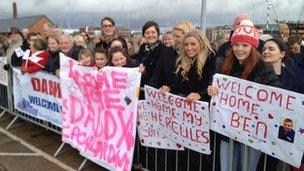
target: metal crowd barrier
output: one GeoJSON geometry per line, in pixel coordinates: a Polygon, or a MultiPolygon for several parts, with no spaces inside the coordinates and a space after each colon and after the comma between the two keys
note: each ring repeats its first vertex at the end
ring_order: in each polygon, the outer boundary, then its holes
{"type": "Polygon", "coordinates": [[[8,106],[8,99],[7,86],[1,85],[0,83],[0,109],[2,110],[0,114],[0,120],[2,117],[5,113],[5,112],[9,111],[8,106]]]}
{"type": "MultiPolygon", "coordinates": [[[[212,134],[213,140],[212,155],[208,156],[201,154],[195,153],[192,151],[187,149],[183,152],[176,151],[172,150],[166,150],[144,147],[140,145],[138,138],[136,140],[133,162],[133,168],[142,167],[142,170],[152,170],[159,171],[157,170],[169,171],[174,170],[176,171],[181,170],[185,170],[190,171],[197,170],[201,171],[210,170],[215,171],[220,170],[220,165],[218,151],[219,153],[219,140],[216,139],[216,135],[212,134]]],[[[61,134],[61,128],[50,123],[33,117],[21,112],[14,108],[13,100],[12,85],[12,74],[10,70],[9,75],[9,83],[8,87],[0,85],[0,108],[2,111],[0,115],[0,119],[6,111],[15,117],[14,118],[5,129],[9,129],[15,122],[19,118],[40,126],[56,133],[61,134]]],[[[232,139],[229,144],[230,147],[229,152],[229,156],[228,171],[232,171],[233,153],[233,145],[234,143],[232,139]]],[[[247,166],[248,158],[248,147],[246,147],[245,152],[244,158],[241,170],[246,171],[248,170],[247,166]]],[[[65,144],[63,142],[53,156],[56,157],[61,153],[67,150],[62,150],[65,144]]],[[[77,170],[82,170],[86,165],[88,159],[84,159],[77,170]]],[[[285,171],[287,167],[284,162],[284,164],[281,170],[285,171]]],[[[264,170],[266,170],[266,162],[264,163],[264,170]]],[[[264,161],[266,161],[266,157],[265,157],[264,161]]]]}

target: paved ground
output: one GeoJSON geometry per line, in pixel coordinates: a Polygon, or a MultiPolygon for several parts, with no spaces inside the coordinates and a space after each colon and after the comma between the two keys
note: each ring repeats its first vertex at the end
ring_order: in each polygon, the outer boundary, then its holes
{"type": "MultiPolygon", "coordinates": [[[[42,171],[40,170],[48,171],[77,170],[84,158],[79,155],[78,151],[74,149],[67,145],[65,145],[64,150],[66,151],[55,158],[53,156],[55,152],[61,144],[61,136],[57,134],[35,125],[21,120],[17,120],[13,127],[6,131],[5,128],[10,122],[13,118],[11,115],[6,113],[0,119],[0,171],[37,171],[42,171]]],[[[101,167],[91,162],[87,162],[89,165],[82,170],[89,171],[106,170],[101,167]]]]}

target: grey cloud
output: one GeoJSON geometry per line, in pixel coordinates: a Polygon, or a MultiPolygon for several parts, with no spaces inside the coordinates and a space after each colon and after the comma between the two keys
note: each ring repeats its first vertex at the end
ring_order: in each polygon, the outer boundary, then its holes
{"type": "MultiPolygon", "coordinates": [[[[68,20],[72,27],[76,27],[95,24],[99,25],[100,19],[104,16],[108,15],[113,17],[117,22],[118,24],[130,26],[138,29],[148,20],[154,20],[163,26],[171,26],[182,19],[187,19],[198,25],[200,17],[201,0],[113,0],[85,0],[36,0],[32,1],[16,0],[18,6],[19,16],[25,16],[41,14],[46,14],[59,25],[62,23],[67,23],[68,20]]],[[[267,9],[265,0],[231,0],[227,1],[219,0],[209,0],[207,3],[207,25],[211,26],[216,25],[231,24],[235,16],[241,12],[247,12],[252,16],[252,20],[256,23],[266,23],[266,19],[267,9]]],[[[278,15],[279,19],[293,20],[297,20],[302,6],[304,2],[300,0],[272,0],[274,6],[278,15]]],[[[1,10],[0,17],[1,19],[11,17],[11,1],[0,1],[0,6],[1,10]]],[[[275,17],[273,10],[270,10],[270,20],[273,24],[275,17]]]]}

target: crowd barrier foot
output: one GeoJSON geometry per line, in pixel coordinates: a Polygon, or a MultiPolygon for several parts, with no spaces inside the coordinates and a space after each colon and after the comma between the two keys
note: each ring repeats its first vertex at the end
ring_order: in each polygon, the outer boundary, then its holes
{"type": "Polygon", "coordinates": [[[4,116],[5,112],[8,112],[5,110],[3,110],[0,115],[0,121],[1,121],[5,120],[9,118],[9,116],[4,116]]]}
{"type": "Polygon", "coordinates": [[[84,164],[86,164],[88,160],[89,159],[85,158],[80,165],[77,170],[80,171],[85,168],[89,166],[90,165],[92,164],[90,163],[86,165],[84,164]]]}
{"type": "Polygon", "coordinates": [[[6,110],[3,110],[0,115],[0,118],[5,114],[6,110]]]}
{"type": "Polygon", "coordinates": [[[14,123],[19,117],[20,116],[15,116],[14,118],[5,129],[8,130],[10,127],[11,129],[11,127],[14,123]]]}
{"type": "Polygon", "coordinates": [[[61,154],[65,152],[71,148],[72,147],[67,147],[66,149],[62,150],[64,146],[66,143],[62,142],[59,148],[58,148],[53,156],[56,157],[61,154]]]}
{"type": "Polygon", "coordinates": [[[64,147],[65,143],[63,141],[60,146],[56,151],[54,155],[54,157],[56,157],[60,154],[58,153],[62,154],[60,152],[63,147],[64,147]]]}

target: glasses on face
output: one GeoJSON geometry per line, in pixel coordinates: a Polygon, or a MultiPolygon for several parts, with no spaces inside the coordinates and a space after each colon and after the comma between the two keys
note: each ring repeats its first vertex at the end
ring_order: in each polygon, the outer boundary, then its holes
{"type": "Polygon", "coordinates": [[[112,25],[108,24],[110,25],[102,25],[102,28],[112,28],[114,26],[112,25]]]}

